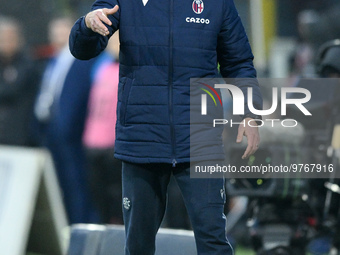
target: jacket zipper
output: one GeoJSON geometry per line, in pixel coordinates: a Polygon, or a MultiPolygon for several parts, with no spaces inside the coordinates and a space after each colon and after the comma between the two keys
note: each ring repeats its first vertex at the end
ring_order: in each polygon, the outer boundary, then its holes
{"type": "Polygon", "coordinates": [[[174,0],[170,0],[170,19],[169,17],[170,26],[169,30],[170,34],[169,39],[170,40],[169,45],[169,67],[168,71],[169,81],[169,118],[171,135],[172,155],[172,166],[175,167],[177,162],[176,159],[176,148],[175,133],[173,119],[173,18],[174,0]]]}

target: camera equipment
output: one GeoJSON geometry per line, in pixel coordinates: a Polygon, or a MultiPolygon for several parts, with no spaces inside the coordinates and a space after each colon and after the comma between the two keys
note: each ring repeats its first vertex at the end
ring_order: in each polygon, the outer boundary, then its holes
{"type": "Polygon", "coordinates": [[[318,51],[316,58],[316,62],[317,70],[318,74],[323,76],[325,75],[322,75],[325,68],[329,67],[333,69],[337,72],[340,73],[340,60],[339,62],[340,56],[340,39],[336,39],[327,42],[322,45],[318,51]]]}

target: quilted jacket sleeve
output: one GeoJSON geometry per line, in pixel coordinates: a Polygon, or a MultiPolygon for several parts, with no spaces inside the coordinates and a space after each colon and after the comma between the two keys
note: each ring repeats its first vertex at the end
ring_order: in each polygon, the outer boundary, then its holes
{"type": "MultiPolygon", "coordinates": [[[[218,37],[218,45],[217,49],[221,75],[225,78],[243,78],[241,79],[235,79],[235,83],[242,91],[245,97],[243,98],[247,99],[247,89],[249,86],[253,87],[253,104],[256,109],[261,110],[262,108],[262,98],[256,75],[256,71],[253,65],[253,56],[249,42],[249,41],[240,18],[234,4],[233,0],[224,0],[225,8],[225,12],[224,21],[218,37]]],[[[242,117],[257,117],[252,115],[249,110],[247,105],[245,105],[245,115],[242,117]]]]}
{"type": "MultiPolygon", "coordinates": [[[[106,48],[109,39],[115,31],[119,29],[119,22],[120,10],[116,14],[107,16],[112,21],[112,26],[107,26],[110,34],[107,36],[103,36],[94,32],[86,27],[85,22],[85,17],[82,17],[76,21],[71,31],[69,39],[69,43],[70,51],[74,57],[83,60],[87,60],[97,56],[106,48]]],[[[114,0],[98,0],[92,5],[92,10],[103,8],[107,8],[112,9],[115,5],[119,5],[118,1],[114,0]]]]}

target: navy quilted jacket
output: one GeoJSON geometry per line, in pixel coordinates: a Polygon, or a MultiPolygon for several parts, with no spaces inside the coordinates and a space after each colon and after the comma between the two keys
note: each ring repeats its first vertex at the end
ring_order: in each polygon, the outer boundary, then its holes
{"type": "MultiPolygon", "coordinates": [[[[118,4],[120,8],[116,14],[109,17],[113,24],[109,27],[110,35],[119,29],[120,41],[120,74],[117,115],[115,153],[116,157],[123,160],[138,163],[178,163],[190,161],[190,113],[189,83],[191,77],[219,77],[218,64],[223,77],[245,77],[256,78],[256,72],[253,66],[253,57],[247,36],[232,0],[143,0],[97,0],[91,9],[106,8],[111,8],[118,4]]],[[[70,34],[70,50],[75,57],[81,59],[89,59],[99,54],[106,47],[108,38],[95,33],[85,27],[84,18],[80,18],[75,24],[70,34]]],[[[191,160],[208,159],[222,159],[224,153],[220,143],[210,147],[203,157],[191,158],[191,160]]],[[[262,106],[262,98],[257,84],[252,84],[254,92],[254,106],[259,110],[262,106]]],[[[246,87],[241,88],[246,96],[246,87]]]]}

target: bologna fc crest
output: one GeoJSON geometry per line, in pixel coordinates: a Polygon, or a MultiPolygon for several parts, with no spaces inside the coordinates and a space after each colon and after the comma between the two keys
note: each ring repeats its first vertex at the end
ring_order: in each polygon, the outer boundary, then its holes
{"type": "Polygon", "coordinates": [[[202,13],[204,9],[204,5],[203,0],[194,0],[192,4],[193,11],[197,14],[201,14],[202,13]]]}

